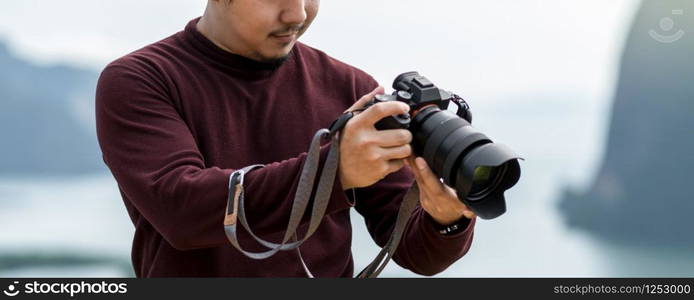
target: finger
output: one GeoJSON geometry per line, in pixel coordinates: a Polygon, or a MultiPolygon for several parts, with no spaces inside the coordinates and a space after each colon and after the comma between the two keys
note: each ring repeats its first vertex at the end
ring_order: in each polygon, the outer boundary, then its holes
{"type": "Polygon", "coordinates": [[[409,144],[412,140],[412,134],[408,130],[402,129],[393,129],[391,130],[385,130],[377,131],[374,136],[375,142],[376,140],[376,145],[383,147],[395,147],[404,145],[409,144]]]}
{"type": "MultiPolygon", "coordinates": [[[[387,148],[383,148],[382,151],[382,157],[389,160],[397,159],[400,160],[404,159],[410,156],[412,152],[411,146],[409,144],[405,144],[400,146],[387,148]]],[[[403,163],[404,165],[404,160],[403,163]]]]}
{"type": "MultiPolygon", "coordinates": [[[[411,156],[406,159],[415,178],[415,180],[419,188],[421,193],[425,195],[435,195],[434,190],[428,185],[424,181],[422,173],[417,166],[416,161],[414,156],[411,156]]],[[[424,201],[428,197],[420,197],[422,204],[425,205],[424,201]]]]}
{"type": "Polygon", "coordinates": [[[405,161],[406,165],[409,167],[413,174],[416,180],[418,180],[419,176],[419,172],[417,168],[416,167],[414,160],[414,156],[411,156],[405,159],[405,161]]]}
{"type": "MultiPolygon", "coordinates": [[[[462,213],[466,218],[471,219],[476,217],[476,214],[463,202],[459,200],[463,208],[462,213]]],[[[457,197],[457,192],[452,188],[447,185],[444,184],[445,189],[447,190],[449,194],[456,195],[456,199],[457,197]]]]}
{"type": "Polygon", "coordinates": [[[404,161],[402,159],[398,159],[396,160],[392,160],[388,161],[388,174],[396,172],[400,170],[404,165],[404,161]]]}
{"type": "Polygon", "coordinates": [[[425,160],[421,157],[417,157],[415,160],[415,166],[417,170],[420,174],[420,181],[424,186],[426,188],[433,192],[439,192],[437,193],[443,192],[445,187],[438,177],[436,176],[428,166],[425,160]]]}
{"type": "Polygon", "coordinates": [[[463,214],[466,218],[471,219],[475,218],[476,216],[476,214],[470,210],[466,210],[462,212],[464,213],[463,214]]]}
{"type": "Polygon", "coordinates": [[[375,97],[375,95],[382,94],[385,92],[384,88],[381,86],[379,86],[369,93],[363,96],[358,100],[349,108],[344,112],[351,111],[352,111],[363,107],[375,97]]]}
{"type": "Polygon", "coordinates": [[[414,168],[414,156],[411,156],[405,159],[406,165],[412,168],[414,168]]]}
{"type": "Polygon", "coordinates": [[[354,117],[355,122],[364,126],[369,126],[373,127],[377,122],[387,117],[401,114],[405,114],[409,112],[409,106],[399,101],[386,101],[374,105],[370,107],[363,112],[354,117]]]}
{"type": "MultiPolygon", "coordinates": [[[[415,178],[416,183],[419,187],[420,191],[426,195],[435,195],[438,193],[435,193],[436,190],[429,186],[425,180],[421,171],[417,166],[416,161],[414,155],[408,158],[411,170],[415,178]]],[[[420,198],[424,199],[427,197],[422,197],[420,198]]]]}

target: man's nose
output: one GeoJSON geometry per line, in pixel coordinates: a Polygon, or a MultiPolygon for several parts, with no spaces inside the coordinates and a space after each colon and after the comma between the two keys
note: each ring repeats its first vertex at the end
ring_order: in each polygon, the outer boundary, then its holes
{"type": "Polygon", "coordinates": [[[307,17],[306,10],[306,0],[285,0],[285,5],[280,17],[280,21],[285,24],[292,25],[300,25],[304,23],[307,17]]]}

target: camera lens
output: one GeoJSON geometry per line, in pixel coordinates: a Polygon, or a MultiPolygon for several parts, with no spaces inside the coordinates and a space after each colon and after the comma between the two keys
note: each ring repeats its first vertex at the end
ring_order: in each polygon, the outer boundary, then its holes
{"type": "Polygon", "coordinates": [[[418,156],[422,156],[437,175],[443,178],[446,184],[455,188],[459,198],[468,205],[482,218],[489,219],[499,216],[505,211],[503,192],[515,184],[520,176],[520,168],[515,154],[503,145],[495,144],[486,136],[473,127],[465,120],[450,112],[432,106],[422,110],[413,118],[410,129],[413,133],[413,150],[418,156]]]}
{"type": "Polygon", "coordinates": [[[471,201],[475,201],[483,198],[495,189],[499,185],[501,177],[502,177],[506,167],[505,165],[500,167],[488,166],[482,166],[475,168],[473,175],[471,188],[467,198],[471,201]]]}
{"type": "MultiPolygon", "coordinates": [[[[438,89],[429,80],[415,72],[408,72],[398,76],[392,84],[400,100],[419,110],[410,121],[409,128],[413,135],[412,148],[415,155],[423,157],[434,173],[456,191],[458,198],[467,205],[480,217],[484,219],[496,218],[506,211],[504,192],[516,184],[520,176],[519,157],[509,148],[501,144],[497,144],[475,128],[464,118],[445,109],[443,101],[449,101],[448,92],[438,89]],[[412,97],[405,97],[405,91],[412,97]]],[[[470,111],[465,111],[468,117],[470,111]]]]}

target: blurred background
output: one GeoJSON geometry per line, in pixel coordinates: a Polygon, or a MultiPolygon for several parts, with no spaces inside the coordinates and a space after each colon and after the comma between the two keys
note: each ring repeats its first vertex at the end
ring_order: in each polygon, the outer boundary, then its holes
{"type": "MultiPolygon", "coordinates": [[[[507,193],[509,212],[499,219],[478,222],[471,252],[439,276],[474,277],[694,276],[694,197],[689,189],[694,183],[694,67],[694,0],[562,0],[432,1],[396,0],[323,0],[318,18],[302,41],[372,74],[385,87],[402,71],[417,70],[441,87],[459,93],[472,105],[475,126],[497,141],[509,145],[523,156],[521,182],[507,193]]],[[[95,135],[93,110],[95,82],[101,69],[111,60],[182,30],[188,21],[202,14],[206,1],[67,0],[57,1],[21,0],[0,3],[0,277],[133,276],[130,257],[133,229],[112,176],[102,163],[95,135]]],[[[378,251],[355,212],[353,246],[356,269],[361,269],[378,251]]],[[[384,276],[415,276],[391,263],[384,276]]]]}

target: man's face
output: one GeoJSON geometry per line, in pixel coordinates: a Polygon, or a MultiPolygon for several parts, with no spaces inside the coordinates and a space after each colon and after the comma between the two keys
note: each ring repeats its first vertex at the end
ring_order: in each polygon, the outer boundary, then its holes
{"type": "Polygon", "coordinates": [[[314,19],[318,11],[320,0],[218,0],[215,7],[219,10],[217,15],[222,19],[223,29],[229,41],[233,41],[233,45],[226,45],[236,53],[259,61],[272,62],[286,58],[299,37],[304,33],[314,19]]]}

